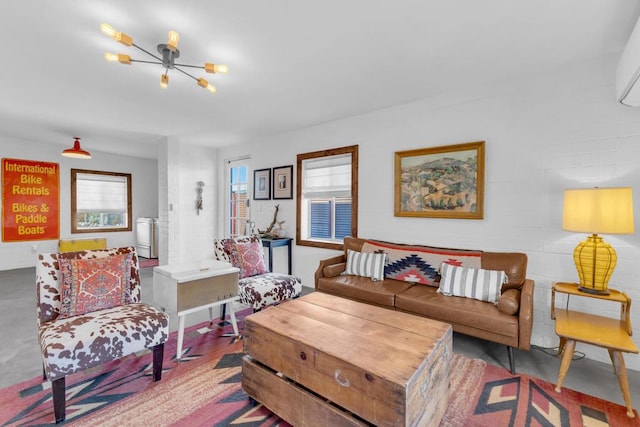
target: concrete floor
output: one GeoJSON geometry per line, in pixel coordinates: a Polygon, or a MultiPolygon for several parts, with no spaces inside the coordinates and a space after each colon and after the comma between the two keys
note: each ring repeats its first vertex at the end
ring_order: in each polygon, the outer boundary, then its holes
{"type": "MultiPolygon", "coordinates": [[[[0,388],[5,387],[42,374],[40,350],[37,341],[36,311],[35,304],[35,268],[0,271],[0,288],[2,292],[0,300],[0,328],[4,345],[0,346],[0,388]]],[[[624,405],[621,393],[611,365],[587,359],[580,359],[572,362],[564,384],[566,387],[624,405]]],[[[560,365],[560,360],[551,349],[533,348],[529,351],[515,350],[516,369],[518,373],[525,373],[555,383],[560,365]]],[[[505,346],[454,333],[454,352],[474,358],[480,358],[491,364],[508,368],[508,354],[505,346]]],[[[141,269],[143,302],[153,301],[153,268],[141,269]]],[[[637,408],[640,403],[640,371],[628,371],[632,400],[637,408]]],[[[208,319],[208,311],[204,311],[187,316],[186,323],[192,325],[208,319]]],[[[171,331],[177,329],[177,320],[173,315],[170,320],[171,331]]],[[[304,288],[305,293],[313,290],[309,288],[304,288]]],[[[577,344],[578,352],[582,344],[577,344]]]]}

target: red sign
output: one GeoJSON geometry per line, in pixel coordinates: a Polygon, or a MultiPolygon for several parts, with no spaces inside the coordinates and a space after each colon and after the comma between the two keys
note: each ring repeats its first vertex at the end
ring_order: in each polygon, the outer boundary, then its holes
{"type": "Polygon", "coordinates": [[[59,239],[59,165],[54,163],[2,158],[2,241],[6,242],[59,239]]]}

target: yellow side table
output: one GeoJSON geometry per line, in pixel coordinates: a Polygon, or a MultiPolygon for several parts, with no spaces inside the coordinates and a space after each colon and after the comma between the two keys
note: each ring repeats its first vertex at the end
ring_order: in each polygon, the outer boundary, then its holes
{"type": "Polygon", "coordinates": [[[639,353],[638,349],[631,338],[632,332],[630,316],[631,299],[622,292],[609,288],[610,295],[597,295],[582,292],[578,290],[578,284],[572,283],[555,282],[552,287],[551,317],[555,320],[555,330],[560,339],[558,355],[562,354],[561,365],[555,391],[560,392],[565,377],[572,359],[576,342],[581,342],[602,347],[608,350],[623,396],[626,405],[628,417],[634,418],[635,414],[632,406],[626,369],[622,352],[639,353]],[[572,296],[586,297],[621,303],[620,319],[617,319],[555,307],[555,292],[566,294],[568,299],[572,296]]]}

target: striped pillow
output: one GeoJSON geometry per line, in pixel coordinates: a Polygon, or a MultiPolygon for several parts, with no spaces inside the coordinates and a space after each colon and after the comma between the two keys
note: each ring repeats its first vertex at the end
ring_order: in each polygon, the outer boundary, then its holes
{"type": "Polygon", "coordinates": [[[386,254],[382,253],[363,253],[354,251],[349,249],[347,252],[347,259],[346,268],[344,274],[354,275],[372,278],[373,281],[384,280],[384,270],[386,258],[386,254]]]}
{"type": "Polygon", "coordinates": [[[505,271],[488,270],[456,266],[443,262],[440,273],[442,277],[438,292],[448,296],[455,296],[466,297],[497,304],[501,293],[502,284],[507,283],[507,277],[505,271]]]}

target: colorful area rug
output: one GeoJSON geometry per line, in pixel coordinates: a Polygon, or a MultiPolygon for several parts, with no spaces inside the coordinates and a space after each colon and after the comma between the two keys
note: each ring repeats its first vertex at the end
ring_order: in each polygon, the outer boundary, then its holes
{"type": "MultiPolygon", "coordinates": [[[[182,359],[177,362],[175,332],[166,345],[162,381],[151,381],[151,352],[134,355],[67,377],[67,426],[230,426],[251,427],[288,425],[263,406],[250,401],[241,387],[242,342],[221,335],[230,332],[230,325],[221,328],[204,323],[187,329],[182,359]]],[[[640,425],[636,419],[627,419],[625,407],[568,389],[557,394],[550,383],[524,375],[511,376],[508,370],[487,364],[483,361],[455,354],[451,367],[451,389],[448,407],[440,426],[627,426],[640,425]]],[[[0,426],[41,425],[53,423],[54,418],[49,383],[36,378],[0,390],[0,426]]],[[[239,315],[240,327],[246,311],[239,315]]]]}

